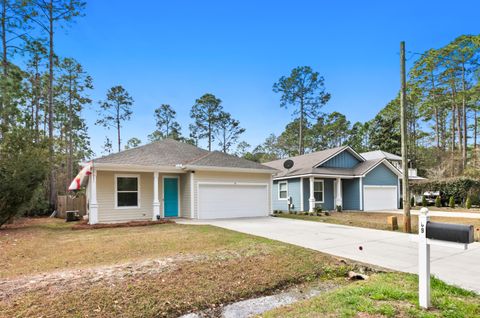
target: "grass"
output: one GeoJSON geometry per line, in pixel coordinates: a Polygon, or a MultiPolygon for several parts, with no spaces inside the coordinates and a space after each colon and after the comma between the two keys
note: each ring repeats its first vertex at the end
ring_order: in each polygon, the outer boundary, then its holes
{"type": "Polygon", "coordinates": [[[416,275],[393,273],[373,275],[368,281],[362,281],[336,289],[311,299],[265,313],[262,317],[387,317],[414,317],[431,318],[435,317],[468,318],[480,317],[480,297],[474,293],[470,292],[448,285],[437,279],[432,279],[432,309],[424,310],[418,306],[417,279],[416,275]]]}
{"type": "Polygon", "coordinates": [[[5,282],[29,281],[34,273],[48,276],[63,271],[78,273],[94,268],[102,268],[129,262],[172,259],[171,265],[160,271],[129,272],[127,267],[123,276],[110,279],[67,279],[12,294],[0,300],[0,317],[174,317],[190,311],[204,309],[245,298],[266,294],[285,287],[318,279],[333,280],[343,277],[353,265],[346,265],[331,256],[291,245],[210,226],[167,224],[138,227],[72,231],[70,223],[53,219],[30,219],[19,225],[0,230],[0,286],[5,282]],[[199,258],[175,258],[194,255],[199,258]]]}
{"type": "MultiPolygon", "coordinates": [[[[329,223],[360,227],[384,230],[392,230],[387,223],[387,216],[397,216],[398,219],[399,231],[403,231],[403,215],[399,214],[387,213],[351,212],[331,212],[329,216],[314,216],[299,214],[286,214],[288,213],[277,214],[277,216],[287,218],[329,223]]],[[[475,240],[480,242],[480,219],[445,217],[431,217],[431,221],[438,222],[453,223],[470,225],[474,225],[475,229],[475,240]]],[[[418,216],[412,215],[412,230],[417,233],[418,230],[418,216]]]]}

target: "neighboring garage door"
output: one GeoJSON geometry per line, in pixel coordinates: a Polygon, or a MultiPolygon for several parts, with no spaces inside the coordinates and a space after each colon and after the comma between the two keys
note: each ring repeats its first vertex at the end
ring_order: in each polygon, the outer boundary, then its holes
{"type": "Polygon", "coordinates": [[[198,214],[200,219],[238,218],[243,217],[255,217],[268,215],[268,189],[267,185],[262,185],[216,184],[199,184],[198,193],[198,214]]]}
{"type": "Polygon", "coordinates": [[[393,210],[397,209],[397,186],[364,186],[364,211],[389,210],[393,210]]]}

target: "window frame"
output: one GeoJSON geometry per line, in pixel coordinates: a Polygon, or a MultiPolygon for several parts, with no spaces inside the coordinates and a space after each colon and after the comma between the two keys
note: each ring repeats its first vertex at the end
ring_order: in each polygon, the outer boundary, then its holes
{"type": "Polygon", "coordinates": [[[278,190],[277,192],[278,196],[278,200],[288,200],[289,195],[288,188],[288,181],[279,181],[277,187],[278,185],[278,190]],[[280,193],[281,192],[282,192],[280,189],[280,184],[285,184],[286,186],[286,190],[282,190],[285,191],[286,191],[286,196],[285,198],[281,198],[280,193]]]}
{"type": "Polygon", "coordinates": [[[315,196],[315,192],[321,192],[319,191],[315,191],[315,183],[322,183],[322,192],[321,190],[322,196],[322,201],[315,201],[315,205],[317,203],[324,203],[325,199],[325,188],[324,179],[314,179],[314,190],[313,188],[314,198],[315,196]]]}
{"type": "Polygon", "coordinates": [[[139,209],[141,206],[141,194],[140,190],[141,186],[141,179],[139,174],[115,174],[114,181],[114,191],[115,209],[139,209]],[[122,191],[120,192],[128,193],[132,193],[136,192],[137,194],[137,205],[135,206],[118,206],[118,178],[136,178],[137,180],[137,191],[122,191]]]}

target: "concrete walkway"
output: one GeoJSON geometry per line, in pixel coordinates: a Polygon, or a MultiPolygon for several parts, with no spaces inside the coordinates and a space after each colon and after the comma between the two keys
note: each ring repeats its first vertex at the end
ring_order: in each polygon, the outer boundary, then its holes
{"type": "MultiPolygon", "coordinates": [[[[188,220],[178,220],[177,223],[192,224],[208,224],[236,231],[268,238],[304,247],[334,255],[395,270],[412,273],[417,273],[417,244],[411,240],[410,235],[403,233],[377,230],[316,222],[271,217],[259,218],[202,221],[188,220]]],[[[446,247],[432,246],[431,251],[431,269],[433,275],[449,283],[480,293],[480,243],[470,244],[468,251],[446,247]]]]}

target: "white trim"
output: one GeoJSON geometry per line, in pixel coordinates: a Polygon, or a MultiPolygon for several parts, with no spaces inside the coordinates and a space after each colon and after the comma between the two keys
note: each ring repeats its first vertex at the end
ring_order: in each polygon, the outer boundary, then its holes
{"type": "Polygon", "coordinates": [[[365,185],[362,187],[367,188],[397,188],[397,186],[395,185],[365,185]]]}
{"type": "Polygon", "coordinates": [[[359,207],[362,212],[363,210],[363,179],[361,176],[359,179],[359,207]]]}
{"type": "Polygon", "coordinates": [[[315,168],[323,164],[329,160],[333,158],[338,155],[347,150],[355,157],[362,162],[366,161],[365,158],[364,158],[352,148],[349,146],[345,146],[345,148],[341,149],[325,159],[318,163],[313,166],[315,168]]]}
{"type": "Polygon", "coordinates": [[[268,197],[270,208],[270,214],[273,214],[273,194],[272,196],[273,188],[273,177],[271,174],[270,179],[270,181],[268,185],[268,197]]]}
{"type": "MultiPolygon", "coordinates": [[[[316,181],[317,182],[321,182],[322,184],[322,201],[317,201],[313,202],[316,204],[318,203],[323,204],[325,201],[325,188],[324,179],[314,179],[314,185],[316,181]]],[[[315,189],[313,189],[313,193],[315,194],[315,189]]]]}
{"type": "Polygon", "coordinates": [[[279,180],[291,179],[295,178],[310,177],[312,176],[318,178],[330,178],[334,179],[339,177],[343,179],[352,179],[360,177],[360,175],[336,175],[318,174],[314,174],[310,173],[308,174],[304,174],[288,176],[278,177],[274,177],[273,179],[274,181],[279,180]]]}
{"type": "MultiPolygon", "coordinates": [[[[114,191],[115,209],[139,209],[141,206],[141,191],[140,193],[141,185],[141,181],[140,174],[114,174],[114,191]],[[117,188],[118,184],[117,179],[120,178],[137,178],[137,205],[135,206],[118,206],[118,193],[117,188]]],[[[123,191],[126,192],[136,192],[134,191],[123,191]]]]}
{"type": "MultiPolygon", "coordinates": [[[[225,181],[220,182],[204,181],[200,181],[202,182],[197,182],[196,186],[198,195],[197,198],[198,206],[196,219],[201,219],[200,208],[200,186],[203,185],[226,185],[233,186],[237,185],[242,186],[253,186],[266,187],[267,197],[267,201],[269,198],[269,183],[244,182],[234,182],[236,181],[231,182],[225,181]]],[[[265,216],[269,215],[268,207],[267,207],[267,211],[265,211],[265,216]]],[[[268,206],[268,200],[267,202],[267,206],[268,206]]]]}
{"type": "Polygon", "coordinates": [[[164,219],[165,217],[165,190],[165,179],[177,179],[177,200],[178,204],[177,211],[177,216],[172,216],[178,218],[180,215],[181,208],[180,203],[180,197],[181,199],[180,192],[180,177],[176,175],[162,175],[162,214],[164,219]]]}
{"type": "Polygon", "coordinates": [[[133,171],[138,172],[154,172],[156,171],[162,173],[185,173],[185,171],[178,167],[168,166],[162,166],[160,165],[156,166],[152,166],[133,164],[115,164],[99,163],[95,163],[95,168],[100,171],[112,171],[129,172],[133,171]]]}
{"type": "Polygon", "coordinates": [[[190,182],[191,182],[190,186],[191,196],[191,200],[190,205],[191,203],[190,214],[190,218],[194,218],[194,210],[195,198],[194,175],[195,173],[191,171],[190,174],[190,182]]]}
{"type": "Polygon", "coordinates": [[[91,187],[89,207],[88,215],[89,219],[89,224],[94,224],[98,223],[98,212],[97,191],[97,170],[93,169],[91,177],[91,182],[92,186],[91,187]]]}
{"type": "Polygon", "coordinates": [[[385,163],[387,167],[399,177],[402,177],[402,175],[400,171],[396,168],[386,159],[383,159],[371,167],[365,172],[360,176],[364,177],[370,172],[381,164],[384,163],[385,163]]]}
{"type": "Polygon", "coordinates": [[[289,195],[288,186],[288,181],[279,181],[277,184],[277,192],[278,200],[288,200],[289,195]],[[282,183],[286,184],[286,196],[285,198],[281,198],[280,195],[280,184],[282,183]]]}
{"type": "Polygon", "coordinates": [[[224,167],[212,166],[201,166],[191,165],[187,165],[183,167],[185,170],[206,171],[232,172],[247,172],[252,173],[267,174],[272,175],[279,172],[280,171],[275,169],[269,170],[265,169],[243,168],[224,167]]]}
{"type": "Polygon", "coordinates": [[[160,210],[159,191],[159,173],[154,171],[153,176],[153,208],[152,219],[153,221],[157,220],[157,216],[160,217],[160,210]]]}
{"type": "Polygon", "coordinates": [[[301,192],[300,201],[300,207],[301,211],[305,211],[304,206],[304,193],[303,178],[300,178],[300,194],[301,192]]]}

